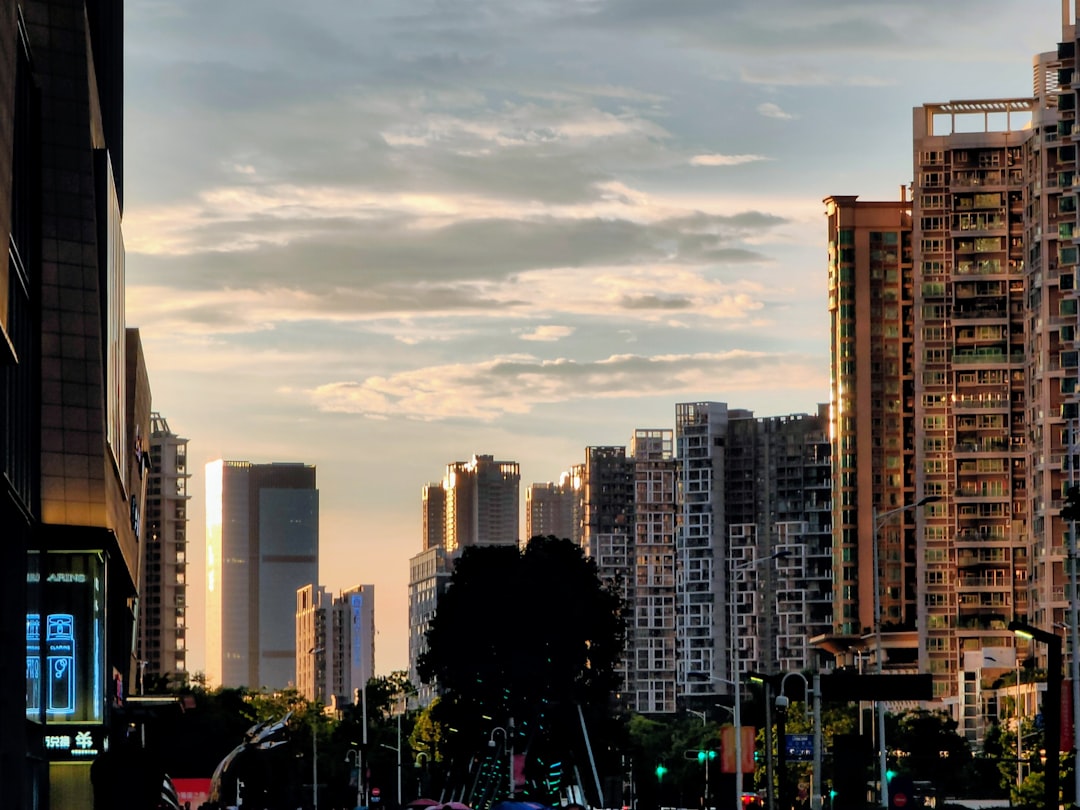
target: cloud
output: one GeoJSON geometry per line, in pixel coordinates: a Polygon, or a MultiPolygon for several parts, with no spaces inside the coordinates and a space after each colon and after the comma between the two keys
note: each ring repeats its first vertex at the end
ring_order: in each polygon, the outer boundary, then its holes
{"type": "Polygon", "coordinates": [[[579,361],[563,358],[545,361],[528,355],[512,355],[474,363],[460,363],[425,367],[386,376],[373,376],[357,381],[338,381],[320,385],[305,392],[319,410],[378,419],[402,418],[426,421],[459,420],[488,422],[507,415],[523,415],[542,404],[565,403],[584,398],[631,399],[657,396],[700,396],[703,391],[741,392],[773,387],[777,379],[785,379],[789,387],[820,391],[825,385],[827,366],[820,359],[801,355],[734,350],[730,352],[647,356],[625,354],[594,361],[579,361]]]}
{"type": "Polygon", "coordinates": [[[740,80],[746,84],[763,85],[773,87],[814,87],[837,86],[860,87],[883,87],[896,86],[899,82],[894,78],[884,78],[869,74],[835,73],[810,64],[781,66],[771,65],[755,67],[742,67],[739,71],[740,80]]]}
{"type": "Polygon", "coordinates": [[[754,154],[736,154],[732,155],[718,154],[702,154],[691,157],[690,164],[697,166],[708,166],[712,167],[721,166],[735,166],[750,163],[769,160],[770,159],[762,155],[754,154]]]}
{"type": "Polygon", "coordinates": [[[772,102],[766,102],[761,104],[757,108],[757,112],[764,117],[778,119],[789,120],[797,117],[792,114],[786,112],[778,105],[772,102]]]}
{"type": "Polygon", "coordinates": [[[570,326],[550,325],[541,325],[528,332],[526,332],[520,335],[520,339],[529,341],[552,342],[560,340],[571,335],[575,332],[575,328],[570,326]]]}

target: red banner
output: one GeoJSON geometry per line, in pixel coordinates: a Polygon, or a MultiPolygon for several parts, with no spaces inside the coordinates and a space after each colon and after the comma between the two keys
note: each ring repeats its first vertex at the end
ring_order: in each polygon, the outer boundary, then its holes
{"type": "MultiPolygon", "coordinates": [[[[721,744],[721,773],[735,773],[735,730],[733,725],[726,725],[720,728],[721,744]]],[[[740,770],[744,774],[754,772],[755,763],[754,756],[756,740],[756,727],[742,725],[741,730],[741,750],[742,766],[740,770]]]]}
{"type": "Polygon", "coordinates": [[[210,800],[211,778],[174,778],[172,781],[177,793],[180,805],[182,809],[189,801],[191,808],[197,808],[210,800]]]}

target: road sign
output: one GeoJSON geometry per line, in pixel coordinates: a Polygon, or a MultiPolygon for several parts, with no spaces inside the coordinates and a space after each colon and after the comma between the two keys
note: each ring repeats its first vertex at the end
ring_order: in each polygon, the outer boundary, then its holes
{"type": "Polygon", "coordinates": [[[785,734],[785,750],[788,761],[811,761],[813,758],[813,739],[811,734],[785,734]]]}

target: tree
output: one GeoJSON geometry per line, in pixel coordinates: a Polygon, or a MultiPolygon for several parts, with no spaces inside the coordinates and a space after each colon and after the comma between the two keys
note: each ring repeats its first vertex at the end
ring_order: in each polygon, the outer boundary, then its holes
{"type": "MultiPolygon", "coordinates": [[[[561,762],[566,773],[576,754],[582,773],[589,773],[578,711],[585,716],[599,758],[594,741],[617,742],[609,701],[620,681],[615,668],[622,655],[625,636],[622,601],[614,587],[601,583],[595,563],[569,540],[536,537],[522,551],[515,546],[470,547],[460,556],[427,635],[428,650],[419,659],[418,672],[427,683],[438,681],[444,695],[432,715],[448,732],[442,740],[442,758],[459,770],[478,754],[486,754],[488,741],[496,727],[508,728],[512,719],[517,729],[515,751],[528,750],[527,771],[538,783],[548,781],[554,762],[561,762]]],[[[546,798],[538,787],[537,798],[546,798]]]]}
{"type": "Polygon", "coordinates": [[[918,710],[887,716],[890,722],[886,736],[900,772],[919,780],[929,780],[943,793],[955,795],[963,790],[965,776],[971,767],[972,757],[967,740],[957,732],[958,724],[946,712],[918,710]]]}

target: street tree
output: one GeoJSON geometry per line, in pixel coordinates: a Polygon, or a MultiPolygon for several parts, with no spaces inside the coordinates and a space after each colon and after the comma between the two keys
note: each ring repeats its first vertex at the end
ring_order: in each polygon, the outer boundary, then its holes
{"type": "Polygon", "coordinates": [[[520,550],[516,545],[467,547],[458,561],[427,636],[428,649],[419,659],[418,672],[427,683],[438,682],[443,694],[432,715],[447,731],[441,741],[442,757],[451,769],[460,769],[478,753],[484,753],[497,728],[515,727],[515,751],[528,749],[527,774],[535,785],[550,782],[554,763],[561,763],[564,774],[578,764],[582,773],[590,773],[581,721],[583,717],[593,739],[593,753],[601,759],[607,749],[595,744],[599,740],[618,747],[611,700],[620,680],[615,668],[623,652],[625,633],[623,603],[614,584],[602,583],[594,561],[570,540],[536,537],[520,550]]]}

